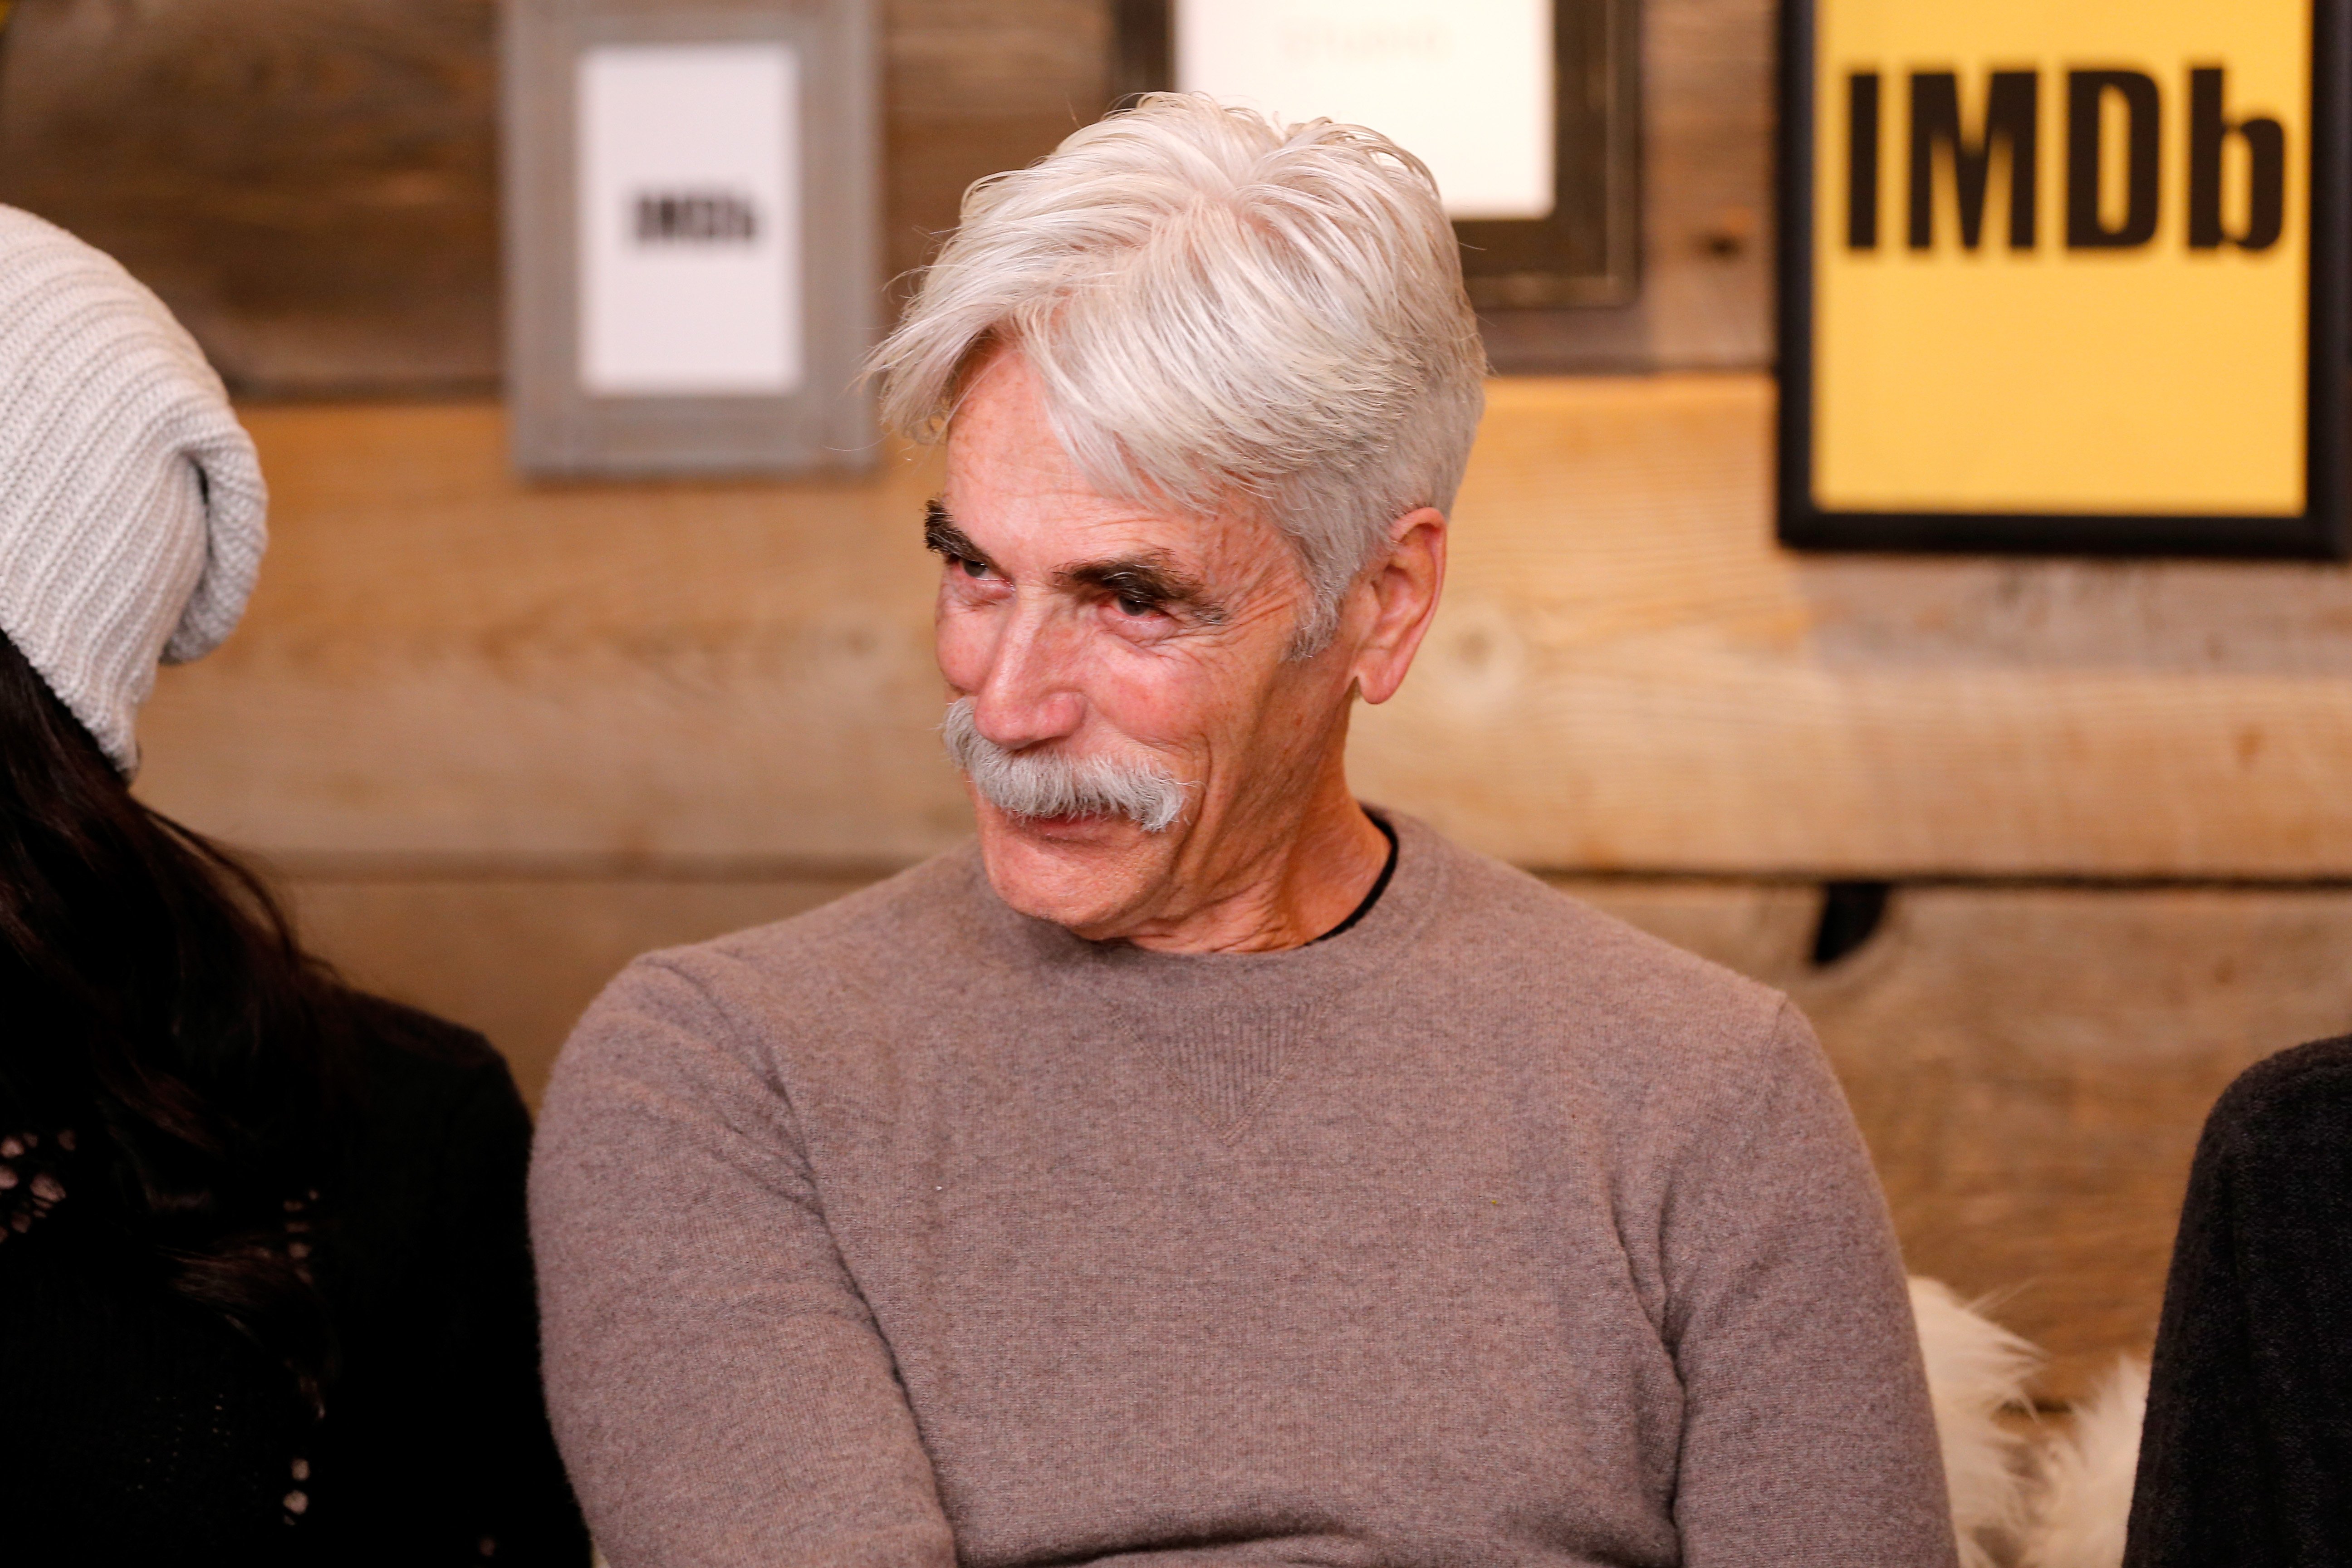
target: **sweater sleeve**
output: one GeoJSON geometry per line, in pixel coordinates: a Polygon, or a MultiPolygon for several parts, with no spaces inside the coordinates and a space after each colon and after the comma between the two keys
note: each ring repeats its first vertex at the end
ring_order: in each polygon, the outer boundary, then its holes
{"type": "Polygon", "coordinates": [[[950,1568],[955,1554],[932,1473],[885,1342],[835,1247],[788,1100],[729,1014],[690,978],[656,958],[631,966],[588,1013],[563,1052],[543,1109],[530,1188],[551,1416],[595,1538],[615,1568],[707,1568],[790,1563],[799,1568],[950,1568]]]}
{"type": "Polygon", "coordinates": [[[1708,1098],[1685,1126],[1661,1220],[1667,1300],[1664,1328],[1685,1391],[1675,1510],[1686,1568],[1940,1568],[1957,1560],[1936,1434],[1896,1243],[1869,1158],[1824,1056],[1801,1015],[1784,1004],[1761,1050],[1724,1067],[1708,1098]]]}

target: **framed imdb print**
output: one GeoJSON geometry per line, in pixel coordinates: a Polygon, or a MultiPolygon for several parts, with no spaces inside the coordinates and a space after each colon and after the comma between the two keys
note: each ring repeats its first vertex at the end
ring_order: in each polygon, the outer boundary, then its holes
{"type": "Polygon", "coordinates": [[[2345,0],[1788,0],[1783,44],[1778,523],[1784,543],[1818,548],[2334,556],[2346,554],[2347,190],[2345,0]]]}

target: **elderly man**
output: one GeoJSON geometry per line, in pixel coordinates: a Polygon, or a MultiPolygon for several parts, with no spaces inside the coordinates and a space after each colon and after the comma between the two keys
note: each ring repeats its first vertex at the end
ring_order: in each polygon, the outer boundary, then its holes
{"type": "Polygon", "coordinates": [[[593,1529],[614,1564],[908,1568],[1052,1563],[1937,1565],[1953,1558],[1938,1459],[1894,1243],[1865,1155],[1816,1043],[1786,1002],[1350,796],[1342,764],[1350,703],[1395,692],[1436,609],[1450,504],[1480,412],[1483,362],[1437,194],[1420,163],[1372,132],[1323,122],[1287,128],[1195,98],[1160,97],[1076,134],[1042,164],[982,184],[879,363],[894,422],[946,439],[946,482],[924,525],[942,564],[936,618],[949,748],[970,783],[979,841],[812,915],[634,964],[597,1003],[565,1051],[546,1106],[533,1184],[551,1411],[593,1529]]]}

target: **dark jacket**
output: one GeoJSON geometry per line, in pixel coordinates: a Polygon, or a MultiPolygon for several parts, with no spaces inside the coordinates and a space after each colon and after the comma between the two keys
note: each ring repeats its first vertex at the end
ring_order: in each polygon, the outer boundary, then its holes
{"type": "Polygon", "coordinates": [[[531,1126],[503,1060],[478,1037],[411,1010],[365,998],[360,1005],[357,1086],[340,1176],[319,1199],[289,1198],[289,1241],[310,1264],[332,1326],[340,1363],[317,1418],[288,1372],[215,1313],[166,1290],[109,1247],[110,1232],[77,1215],[76,1182],[98,1187],[88,1133],[67,1151],[35,1129],[0,1130],[0,1162],[16,1179],[0,1203],[0,1556],[12,1562],[398,1564],[586,1564],[588,1544],[547,1426],[540,1389],[534,1296],[523,1203],[531,1126]]]}
{"type": "Polygon", "coordinates": [[[2257,1063],[2227,1089],[2208,1120],[2194,1163],[2162,1312],[2125,1562],[2127,1568],[2334,1568],[2352,1563],[2352,1037],[2303,1046],[2257,1063]]]}

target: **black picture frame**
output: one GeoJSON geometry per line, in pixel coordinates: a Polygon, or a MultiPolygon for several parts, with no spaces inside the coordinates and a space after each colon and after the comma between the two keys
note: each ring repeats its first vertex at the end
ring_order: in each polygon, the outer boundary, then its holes
{"type": "MultiPolygon", "coordinates": [[[[1465,286],[1475,307],[1484,310],[1626,305],[1637,298],[1641,274],[1641,0],[1554,0],[1556,205],[1543,219],[1458,221],[1454,226],[1462,245],[1465,286]]],[[[1113,101],[1175,86],[1174,0],[1113,0],[1113,101]]]]}
{"type": "Polygon", "coordinates": [[[1790,548],[1820,551],[2344,559],[2352,556],[2346,493],[2347,378],[2352,364],[2352,335],[2347,335],[2347,291],[2352,291],[2351,156],[2352,56],[2347,56],[2347,0],[2312,0],[2314,38],[2310,149],[2305,510],[2300,516],[2002,511],[1837,511],[1816,504],[1813,479],[1814,325],[1816,0],[1784,0],[1781,16],[1779,148],[1776,181],[1779,207],[1777,477],[1778,538],[1790,548]]]}

